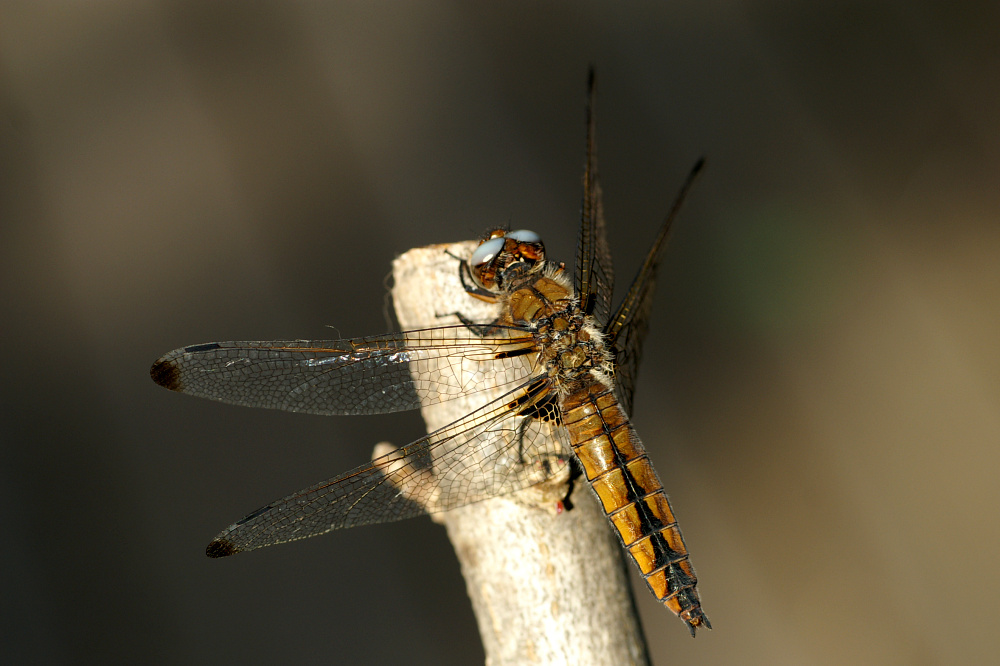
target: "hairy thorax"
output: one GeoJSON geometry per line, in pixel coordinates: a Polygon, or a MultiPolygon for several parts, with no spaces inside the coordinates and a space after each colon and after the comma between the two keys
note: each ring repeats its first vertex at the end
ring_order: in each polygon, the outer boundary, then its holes
{"type": "Polygon", "coordinates": [[[583,313],[569,278],[562,267],[549,266],[529,273],[512,286],[503,300],[502,317],[508,319],[510,324],[531,326],[538,348],[542,350],[538,358],[552,379],[559,394],[563,397],[597,381],[611,388],[612,368],[611,357],[604,344],[603,336],[591,317],[583,313]]]}

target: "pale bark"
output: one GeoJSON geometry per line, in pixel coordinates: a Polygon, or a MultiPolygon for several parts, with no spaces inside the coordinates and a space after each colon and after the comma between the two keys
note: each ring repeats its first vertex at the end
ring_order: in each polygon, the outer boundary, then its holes
{"type": "MultiPolygon", "coordinates": [[[[434,517],[445,525],[461,565],[490,666],[533,664],[614,665],[649,663],[620,546],[587,483],[575,481],[570,510],[556,513],[556,501],[565,491],[565,481],[473,504],[434,517]]],[[[497,308],[470,297],[460,285],[457,260],[450,255],[469,257],[476,243],[468,242],[414,249],[398,257],[393,265],[395,310],[403,330],[459,323],[455,316],[442,316],[458,311],[479,322],[494,318],[497,308]]],[[[461,398],[421,408],[429,431],[457,420],[492,397],[479,392],[472,398],[461,398]]]]}

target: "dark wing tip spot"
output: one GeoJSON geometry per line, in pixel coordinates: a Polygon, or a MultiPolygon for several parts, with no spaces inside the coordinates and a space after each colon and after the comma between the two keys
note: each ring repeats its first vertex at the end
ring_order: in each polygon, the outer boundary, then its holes
{"type": "Polygon", "coordinates": [[[218,558],[233,555],[239,551],[235,544],[225,539],[215,539],[206,547],[206,555],[211,558],[218,558]]]}
{"type": "Polygon", "coordinates": [[[162,358],[154,363],[150,371],[150,375],[153,381],[159,385],[174,391],[178,391],[182,390],[182,385],[176,363],[172,360],[162,358]]]}

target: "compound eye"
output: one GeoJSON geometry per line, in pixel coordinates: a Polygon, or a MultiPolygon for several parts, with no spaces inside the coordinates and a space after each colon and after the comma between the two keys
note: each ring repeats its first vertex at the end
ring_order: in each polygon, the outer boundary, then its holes
{"type": "Polygon", "coordinates": [[[484,277],[484,269],[487,269],[499,253],[505,248],[505,237],[498,237],[484,242],[475,250],[468,263],[472,277],[479,287],[488,289],[491,285],[485,284],[484,277]]]}
{"type": "Polygon", "coordinates": [[[503,237],[499,237],[487,241],[481,244],[474,252],[469,261],[469,263],[473,268],[487,264],[493,260],[496,256],[504,247],[505,243],[503,237]]]}
{"type": "Polygon", "coordinates": [[[533,244],[541,244],[541,237],[535,232],[528,230],[516,230],[507,233],[506,237],[514,240],[520,243],[533,244]]]}

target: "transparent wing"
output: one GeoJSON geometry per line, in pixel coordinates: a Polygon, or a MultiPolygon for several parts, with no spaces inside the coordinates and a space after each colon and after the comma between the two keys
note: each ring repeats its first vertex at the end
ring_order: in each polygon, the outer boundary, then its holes
{"type": "Polygon", "coordinates": [[[648,328],[648,321],[659,263],[667,243],[673,222],[685,198],[704,164],[704,159],[700,159],[693,167],[675,200],[661,227],[655,240],[621,304],[605,328],[606,342],[614,352],[616,363],[616,391],[619,401],[627,414],[632,415],[632,403],[642,349],[648,328]]]}
{"type": "Polygon", "coordinates": [[[537,484],[566,467],[568,453],[558,432],[562,427],[537,419],[517,416],[518,412],[536,406],[550,396],[550,379],[543,377],[530,381],[451,424],[354,470],[300,491],[262,507],[220,533],[207,548],[207,554],[213,558],[316,535],[340,528],[399,520],[426,513],[439,512],[537,484]]]}
{"type": "Polygon", "coordinates": [[[536,354],[531,336],[516,328],[499,328],[493,337],[476,337],[464,326],[450,326],[369,337],[321,341],[218,342],[185,347],[166,354],[151,367],[152,380],[168,389],[238,405],[326,415],[371,414],[410,410],[493,387],[502,387],[522,381],[534,373],[536,354]]]}
{"type": "Polygon", "coordinates": [[[588,99],[586,117],[587,133],[586,161],[583,182],[584,191],[581,212],[581,224],[579,233],[575,284],[581,300],[581,307],[585,313],[594,316],[599,326],[605,326],[611,311],[611,301],[613,297],[614,275],[611,255],[606,236],[601,187],[598,181],[596,148],[595,105],[596,92],[594,71],[591,67],[588,84],[588,99]]]}

